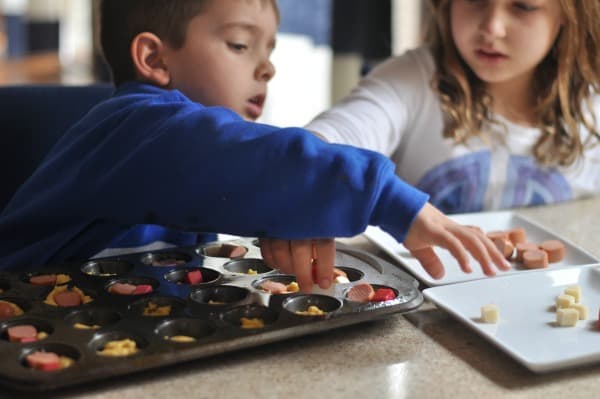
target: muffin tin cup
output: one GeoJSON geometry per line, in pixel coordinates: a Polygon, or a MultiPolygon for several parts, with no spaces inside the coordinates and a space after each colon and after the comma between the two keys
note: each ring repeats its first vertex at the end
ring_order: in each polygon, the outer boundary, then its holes
{"type": "Polygon", "coordinates": [[[225,309],[248,303],[251,298],[250,292],[248,289],[236,286],[226,285],[221,286],[195,289],[190,293],[189,304],[192,315],[204,318],[213,318],[225,309]]]}
{"type": "Polygon", "coordinates": [[[286,313],[287,317],[298,320],[318,320],[327,319],[335,316],[338,311],[343,307],[343,302],[336,298],[324,295],[312,294],[296,294],[283,301],[282,306],[283,309],[286,313]],[[311,307],[316,307],[324,313],[322,314],[300,314],[300,312],[308,312],[311,307]]]}
{"type": "Polygon", "coordinates": [[[119,322],[122,318],[121,313],[105,308],[91,308],[89,309],[72,311],[64,317],[65,322],[75,330],[83,331],[96,330],[107,327],[109,327],[119,322]],[[78,324],[82,326],[86,326],[89,328],[81,327],[77,327],[78,324]]]}
{"type": "Polygon", "coordinates": [[[193,259],[192,256],[184,252],[180,252],[172,251],[173,252],[150,253],[145,255],[141,258],[141,262],[146,265],[153,267],[164,268],[170,268],[183,267],[188,266],[193,259]]]}
{"type": "Polygon", "coordinates": [[[279,320],[279,312],[271,308],[263,306],[251,304],[252,305],[239,306],[223,311],[220,315],[220,320],[225,326],[229,326],[248,333],[259,333],[270,328],[279,320]],[[244,324],[242,318],[248,319],[248,323],[244,324]],[[256,321],[263,326],[257,326],[256,321]]]}
{"type": "Polygon", "coordinates": [[[264,290],[262,286],[265,282],[270,281],[283,284],[287,286],[293,282],[297,282],[296,276],[285,274],[274,274],[260,277],[255,280],[251,284],[255,291],[255,295],[259,304],[277,309],[281,309],[281,303],[287,298],[295,292],[279,293],[272,293],[264,290]]]}
{"type": "Polygon", "coordinates": [[[112,260],[108,259],[101,259],[97,260],[93,260],[85,263],[81,268],[81,272],[90,277],[109,279],[128,274],[134,269],[133,263],[125,260],[117,259],[112,260]]]}
{"type": "Polygon", "coordinates": [[[25,314],[0,320],[0,348],[3,360],[0,364],[0,384],[22,391],[46,391],[123,375],[264,344],[374,319],[393,313],[409,311],[419,306],[423,300],[416,281],[392,265],[363,252],[338,245],[335,265],[347,273],[351,283],[337,285],[325,295],[296,293],[286,294],[272,294],[260,290],[261,281],[274,280],[288,285],[296,276],[285,275],[268,267],[260,257],[260,248],[255,245],[255,239],[238,239],[222,243],[247,249],[242,258],[212,257],[200,252],[198,246],[167,249],[51,266],[25,273],[0,272],[0,286],[4,291],[0,298],[20,306],[25,314]],[[43,301],[52,287],[33,286],[25,277],[30,274],[69,274],[71,280],[67,286],[75,286],[94,299],[90,303],[74,308],[63,308],[46,305],[43,301]],[[390,286],[398,291],[396,300],[374,305],[353,303],[345,299],[346,289],[365,282],[378,286],[390,286]],[[36,350],[53,352],[73,359],[72,367],[59,371],[43,371],[30,369],[24,360],[28,354],[36,350]],[[30,343],[9,342],[6,337],[8,327],[27,323],[49,334],[44,340],[30,343]],[[104,356],[96,352],[110,341],[119,341],[127,338],[136,342],[137,352],[124,357],[104,356]],[[117,283],[152,286],[152,291],[141,295],[122,295],[111,293],[106,289],[117,283]],[[181,283],[188,271],[202,271],[203,283],[194,285],[181,283]],[[327,312],[321,316],[302,316],[294,312],[316,305],[327,312]],[[144,317],[143,312],[151,303],[154,310],[171,305],[169,313],[144,317]],[[258,274],[247,274],[251,268],[258,274]],[[174,264],[171,259],[182,259],[174,264]]]}
{"type": "Polygon", "coordinates": [[[173,319],[167,319],[159,324],[154,331],[159,338],[175,346],[182,345],[194,345],[213,336],[216,330],[214,326],[208,322],[203,320],[191,318],[177,318],[173,319]]]}

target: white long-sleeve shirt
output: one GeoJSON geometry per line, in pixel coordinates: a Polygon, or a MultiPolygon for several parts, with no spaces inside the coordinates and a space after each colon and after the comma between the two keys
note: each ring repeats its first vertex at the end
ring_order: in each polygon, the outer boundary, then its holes
{"type": "MultiPolygon", "coordinates": [[[[444,117],[439,99],[431,86],[435,65],[428,47],[421,47],[384,62],[365,77],[351,94],[331,109],[321,114],[306,127],[310,130],[319,133],[328,141],[359,146],[384,153],[396,163],[396,171],[404,180],[431,195],[431,202],[445,212],[470,212],[555,203],[600,193],[600,146],[587,149],[583,158],[570,167],[545,167],[537,164],[531,150],[542,132],[538,129],[515,124],[499,115],[494,118],[503,125],[486,125],[484,129],[489,143],[474,137],[464,144],[456,144],[450,139],[443,138],[444,117]]],[[[593,110],[600,121],[600,98],[595,97],[593,110]]],[[[583,136],[588,137],[588,131],[582,127],[583,136]]]]}

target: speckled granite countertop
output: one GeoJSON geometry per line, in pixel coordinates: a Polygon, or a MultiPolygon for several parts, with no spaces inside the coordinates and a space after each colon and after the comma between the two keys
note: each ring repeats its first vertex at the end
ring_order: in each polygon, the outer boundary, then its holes
{"type": "MultiPolygon", "coordinates": [[[[296,399],[313,398],[439,398],[596,398],[600,389],[600,364],[570,370],[539,375],[533,373],[514,361],[471,330],[431,304],[426,303],[419,310],[407,315],[395,315],[384,320],[344,328],[313,336],[309,336],[184,364],[173,367],[57,392],[51,396],[47,393],[41,397],[126,399],[141,398],[292,398],[296,399]]],[[[563,205],[518,211],[587,250],[600,258],[600,197],[563,205]]],[[[387,259],[386,255],[360,236],[344,241],[387,259]]],[[[13,393],[0,392],[0,398],[18,397],[13,393]]]]}

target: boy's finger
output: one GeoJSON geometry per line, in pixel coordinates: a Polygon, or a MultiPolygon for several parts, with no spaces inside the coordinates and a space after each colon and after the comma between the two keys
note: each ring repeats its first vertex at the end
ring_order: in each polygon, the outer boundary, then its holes
{"type": "Polygon", "coordinates": [[[412,251],[411,253],[420,263],[427,272],[435,279],[441,279],[445,273],[444,268],[439,258],[432,247],[429,246],[424,248],[412,251]]]}
{"type": "Polygon", "coordinates": [[[287,240],[280,240],[273,239],[271,242],[271,250],[275,265],[279,269],[287,273],[291,272],[293,269],[293,265],[291,257],[290,242],[287,240]]]}
{"type": "Polygon", "coordinates": [[[333,270],[335,259],[335,243],[333,239],[320,239],[315,241],[316,250],[316,254],[313,254],[317,261],[317,282],[321,288],[325,289],[329,288],[332,282],[333,274],[333,270]]]}
{"type": "Polygon", "coordinates": [[[291,250],[293,269],[292,273],[296,275],[297,281],[302,292],[308,293],[312,291],[313,282],[312,275],[312,245],[311,240],[295,240],[291,242],[291,250]]]}
{"type": "Polygon", "coordinates": [[[259,241],[260,245],[261,255],[266,265],[272,268],[276,268],[276,267],[270,245],[270,240],[261,238],[259,241]]]}

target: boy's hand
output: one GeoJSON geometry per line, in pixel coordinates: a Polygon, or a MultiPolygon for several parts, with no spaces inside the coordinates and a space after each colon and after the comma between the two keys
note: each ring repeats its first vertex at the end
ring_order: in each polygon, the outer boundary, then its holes
{"type": "Polygon", "coordinates": [[[492,263],[502,270],[510,270],[510,265],[492,242],[480,231],[471,227],[461,225],[453,221],[431,205],[427,203],[419,213],[410,228],[403,244],[434,279],[441,279],[444,275],[444,268],[440,260],[433,250],[433,246],[439,246],[447,249],[458,261],[462,270],[467,273],[471,272],[467,250],[479,262],[484,273],[489,276],[494,276],[495,272],[492,263]]]}
{"type": "Polygon", "coordinates": [[[276,268],[285,273],[295,275],[301,291],[307,293],[311,292],[313,285],[313,261],[316,262],[314,283],[318,283],[320,287],[324,289],[329,288],[332,282],[335,256],[335,244],[334,239],[294,240],[264,239],[260,239],[261,253],[266,264],[272,268],[276,268]]]}

